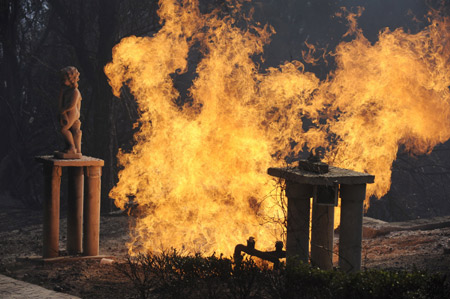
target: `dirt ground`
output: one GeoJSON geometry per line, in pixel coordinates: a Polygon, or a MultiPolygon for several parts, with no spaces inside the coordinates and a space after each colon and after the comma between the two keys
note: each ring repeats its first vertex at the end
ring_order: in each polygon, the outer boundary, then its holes
{"type": "MultiPolygon", "coordinates": [[[[101,259],[90,259],[64,260],[60,262],[48,263],[38,262],[31,257],[41,255],[42,247],[42,211],[18,210],[3,210],[0,214],[0,273],[18,279],[42,286],[49,289],[74,295],[84,298],[129,298],[133,297],[132,284],[113,265],[101,263],[101,259]]],[[[388,223],[365,217],[362,259],[363,268],[368,269],[372,268],[410,270],[414,269],[446,273],[450,278],[450,216],[431,219],[423,219],[399,223],[388,223]]],[[[112,257],[117,261],[123,260],[127,252],[126,244],[129,239],[128,235],[129,225],[133,218],[123,214],[101,216],[100,254],[112,257]]],[[[66,222],[63,217],[60,228],[60,245],[61,255],[65,255],[66,227],[66,222]]]]}

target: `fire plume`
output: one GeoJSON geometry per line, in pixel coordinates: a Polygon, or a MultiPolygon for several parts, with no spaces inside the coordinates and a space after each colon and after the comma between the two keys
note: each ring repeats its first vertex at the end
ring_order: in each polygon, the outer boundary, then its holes
{"type": "Polygon", "coordinates": [[[340,44],[335,51],[337,67],[328,80],[320,85],[320,94],[313,99],[333,113],[327,119],[327,124],[318,129],[327,132],[326,136],[337,135],[337,140],[333,145],[326,140],[322,140],[322,146],[327,147],[327,159],[329,163],[342,167],[369,173],[375,175],[375,184],[368,185],[368,197],[374,195],[379,198],[389,191],[391,182],[391,167],[400,146],[410,153],[417,155],[429,153],[435,145],[442,143],[450,138],[450,70],[448,66],[450,61],[450,19],[435,16],[430,25],[417,34],[408,34],[401,28],[391,31],[387,28],[380,32],[376,43],[372,44],[364,37],[361,30],[354,29],[356,37],[353,41],[340,44]]]}
{"type": "Polygon", "coordinates": [[[208,254],[218,252],[230,255],[235,245],[254,235],[260,248],[272,248],[275,240],[282,238],[283,230],[274,222],[264,220],[282,218],[283,212],[273,195],[274,183],[266,173],[268,167],[285,165],[284,157],[297,153],[305,147],[325,147],[327,163],[376,175],[376,183],[368,189],[368,195],[383,196],[390,188],[390,168],[400,145],[415,154],[427,153],[437,144],[450,138],[450,116],[449,23],[447,19],[436,18],[421,33],[409,34],[400,29],[381,31],[378,42],[371,44],[357,29],[354,41],[339,44],[334,54],[338,68],[322,83],[313,73],[305,72],[303,64],[297,61],[287,62],[275,68],[261,70],[255,60],[275,32],[270,26],[240,26],[232,16],[221,17],[218,12],[201,14],[196,0],[161,0],[159,14],[163,27],[153,37],[125,37],[113,50],[113,61],[104,68],[116,96],[120,96],[121,88],[126,85],[137,101],[140,113],[139,130],[134,136],[136,143],[131,152],[119,152],[118,159],[123,168],[119,174],[119,182],[110,194],[118,207],[124,208],[131,197],[138,205],[142,216],[137,218],[130,247],[130,253],[147,250],[156,251],[174,247],[208,254]],[[188,99],[181,105],[176,103],[181,94],[175,87],[174,78],[188,70],[190,53],[200,47],[201,58],[197,64],[188,99]],[[302,116],[313,120],[314,127],[304,132],[302,116]]]}

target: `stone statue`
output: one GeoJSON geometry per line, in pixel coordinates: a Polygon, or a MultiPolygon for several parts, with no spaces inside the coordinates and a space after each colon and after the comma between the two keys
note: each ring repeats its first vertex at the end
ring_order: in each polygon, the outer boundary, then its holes
{"type": "Polygon", "coordinates": [[[66,149],[62,152],[55,152],[55,157],[65,159],[78,159],[82,158],[81,147],[81,140],[82,134],[81,127],[81,123],[79,119],[80,115],[81,102],[82,98],[78,86],[79,76],[80,74],[76,68],[72,66],[64,67],[60,72],[62,84],[59,99],[59,118],[61,126],[61,132],[64,138],[66,145],[66,149]]]}

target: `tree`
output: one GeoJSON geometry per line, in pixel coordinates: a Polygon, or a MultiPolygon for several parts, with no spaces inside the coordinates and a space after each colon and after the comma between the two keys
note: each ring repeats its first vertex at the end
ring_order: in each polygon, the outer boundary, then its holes
{"type": "Polygon", "coordinates": [[[98,157],[105,160],[102,182],[102,211],[111,211],[112,203],[108,198],[108,193],[115,182],[116,174],[115,157],[118,147],[130,140],[132,127],[136,114],[131,98],[115,101],[102,68],[111,60],[112,47],[123,37],[131,34],[150,35],[158,29],[159,25],[156,13],[157,1],[80,0],[76,1],[62,0],[9,0],[1,2],[0,9],[0,66],[0,95],[2,135],[8,142],[0,147],[0,166],[3,185],[0,190],[9,190],[11,196],[22,201],[25,205],[38,204],[42,193],[40,166],[33,162],[33,156],[45,154],[57,149],[57,144],[61,144],[57,119],[57,95],[59,87],[58,70],[68,65],[75,65],[81,72],[80,88],[83,98],[82,112],[83,132],[83,154],[98,157]],[[120,129],[117,133],[116,120],[129,124],[129,130],[120,129]]]}

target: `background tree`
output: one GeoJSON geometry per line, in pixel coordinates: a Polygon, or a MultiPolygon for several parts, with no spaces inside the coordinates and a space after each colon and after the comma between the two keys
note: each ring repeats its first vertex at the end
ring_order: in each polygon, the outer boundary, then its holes
{"type": "Polygon", "coordinates": [[[34,0],[2,1],[1,11],[2,63],[1,72],[2,118],[6,130],[8,145],[1,147],[2,158],[0,166],[3,186],[2,190],[6,189],[26,205],[39,205],[40,199],[39,166],[32,162],[33,156],[40,154],[48,154],[50,150],[56,149],[55,144],[61,145],[56,119],[57,111],[58,70],[67,65],[74,65],[81,71],[80,89],[83,97],[82,111],[83,133],[83,154],[98,157],[106,160],[102,178],[102,210],[110,211],[113,203],[108,199],[108,191],[113,186],[116,174],[115,156],[118,148],[131,139],[130,133],[136,114],[131,98],[115,101],[102,68],[111,60],[112,47],[123,37],[131,34],[150,35],[157,30],[159,25],[156,13],[157,1],[140,1],[96,0],[92,1],[34,0]],[[118,118],[128,123],[124,128],[131,128],[117,132],[116,122],[118,118]],[[119,136],[128,135],[122,140],[117,140],[119,136]],[[29,165],[33,165],[32,169],[25,170],[29,165]]]}
{"type": "MultiPolygon", "coordinates": [[[[57,100],[59,89],[58,70],[67,65],[75,65],[81,72],[80,90],[83,97],[82,108],[83,154],[105,159],[102,180],[102,207],[106,212],[112,209],[112,201],[108,199],[108,193],[117,178],[116,151],[120,148],[130,149],[132,145],[133,124],[137,118],[137,109],[132,97],[124,91],[120,100],[114,99],[102,68],[111,60],[112,49],[123,37],[131,35],[150,36],[159,30],[160,26],[157,14],[158,0],[0,0],[0,205],[39,207],[43,198],[41,166],[34,161],[34,156],[48,154],[54,150],[64,147],[57,120],[57,100]]],[[[265,49],[265,61],[261,67],[274,66],[292,59],[302,60],[302,50],[308,51],[305,40],[319,48],[333,49],[345,31],[345,21],[335,18],[334,14],[342,6],[348,7],[365,6],[366,10],[358,23],[370,41],[375,41],[379,30],[385,27],[395,28],[403,26],[412,32],[419,30],[424,23],[416,22],[413,16],[421,19],[430,5],[449,15],[449,0],[400,0],[396,1],[344,0],[327,1],[287,0],[254,0],[246,6],[255,8],[254,18],[264,24],[271,23],[277,32],[272,38],[272,43],[265,49]]],[[[450,147],[448,143],[439,146],[428,158],[420,158],[420,164],[400,152],[400,157],[394,165],[392,190],[385,198],[374,203],[369,214],[386,219],[408,219],[419,214],[423,217],[450,213],[448,182],[450,178],[448,171],[450,163],[448,152],[450,147]],[[398,211],[395,205],[399,205],[403,212],[398,211]]],[[[187,74],[176,78],[176,86],[181,88],[183,96],[195,75],[195,67],[191,67],[187,74]]],[[[316,65],[306,65],[307,70],[312,71],[322,78],[333,68],[332,59],[328,64],[321,61],[316,65]]],[[[218,7],[227,13],[226,0],[201,0],[201,11],[206,12],[218,7]]],[[[190,55],[190,65],[195,66],[195,55],[190,55]]]]}

